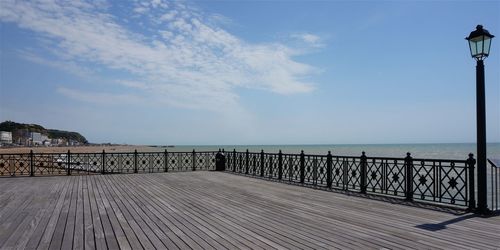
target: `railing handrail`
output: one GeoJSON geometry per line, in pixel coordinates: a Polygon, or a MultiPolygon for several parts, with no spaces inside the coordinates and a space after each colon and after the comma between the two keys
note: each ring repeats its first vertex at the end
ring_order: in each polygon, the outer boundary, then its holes
{"type": "MultiPolygon", "coordinates": [[[[468,160],[454,159],[449,159],[427,158],[413,158],[413,161],[424,161],[447,162],[466,163],[467,161],[468,160]]],[[[405,160],[405,157],[383,157],[371,156],[367,156],[367,160],[379,159],[384,160],[405,160]]],[[[361,158],[361,156],[338,155],[331,155],[331,157],[336,158],[362,159],[361,158]]],[[[304,154],[305,157],[326,157],[329,155],[327,154],[304,154]]],[[[247,152],[245,151],[225,151],[226,154],[233,153],[241,154],[245,154],[247,152]]],[[[303,154],[285,153],[280,154],[283,156],[300,156],[303,154]]],[[[264,152],[264,155],[270,155],[277,156],[281,153],[274,153],[264,152]]],[[[250,152],[250,151],[247,153],[252,154],[260,154],[263,152],[250,152]]]]}
{"type": "MultiPolygon", "coordinates": [[[[46,156],[51,155],[67,155],[68,152],[59,152],[55,153],[53,152],[49,153],[43,152],[33,152],[33,154],[38,155],[42,155],[46,156]]],[[[104,153],[101,151],[98,152],[69,152],[73,155],[81,155],[90,154],[95,155],[104,153]]],[[[0,153],[0,156],[4,155],[7,156],[17,155],[18,156],[24,156],[29,155],[32,153],[29,152],[25,153],[0,153]]],[[[129,152],[119,152],[105,151],[106,154],[132,154],[137,153],[133,151],[129,152]]],[[[166,152],[164,151],[144,152],[138,151],[137,154],[162,154],[166,152]]],[[[193,153],[193,151],[167,151],[168,153],[185,154],[189,153],[193,153]]],[[[217,151],[195,151],[195,153],[215,153],[219,151],[217,151]]]]}
{"type": "MultiPolygon", "coordinates": [[[[453,159],[424,158],[413,158],[413,161],[425,161],[444,162],[448,162],[465,163],[467,160],[453,159]]],[[[367,156],[366,160],[399,160],[403,161],[406,159],[403,157],[389,157],[367,156]]],[[[67,155],[67,152],[50,153],[40,152],[35,152],[32,154],[46,156],[47,155],[54,155],[58,156],[63,155],[67,155]]],[[[338,158],[361,159],[361,156],[343,155],[331,155],[331,157],[338,158]]],[[[93,155],[97,154],[101,154],[104,152],[100,151],[101,152],[69,152],[73,155],[84,155],[89,154],[93,155]]],[[[127,152],[115,152],[105,151],[106,154],[113,154],[117,155],[126,154],[132,154],[137,153],[133,151],[127,152]]],[[[0,153],[0,156],[4,155],[6,156],[13,155],[26,156],[32,153],[0,153]]],[[[329,154],[302,154],[306,157],[327,157],[329,154]]],[[[158,154],[166,152],[164,151],[155,151],[139,152],[138,150],[137,154],[158,154]]],[[[171,151],[165,150],[169,153],[184,154],[193,153],[193,151],[171,151]]],[[[301,156],[301,153],[281,153],[281,156],[301,156]]],[[[227,154],[230,153],[245,154],[247,151],[223,151],[227,154]]],[[[264,155],[278,156],[280,153],[269,152],[264,152],[264,155]]],[[[197,153],[215,153],[219,151],[194,151],[197,153]]],[[[250,152],[249,150],[248,154],[260,154],[263,152],[250,152]]],[[[497,167],[492,161],[488,159],[489,162],[497,167]]]]}
{"type": "Polygon", "coordinates": [[[496,168],[500,168],[500,166],[497,166],[494,162],[489,159],[486,160],[491,164],[491,166],[496,168]]]}

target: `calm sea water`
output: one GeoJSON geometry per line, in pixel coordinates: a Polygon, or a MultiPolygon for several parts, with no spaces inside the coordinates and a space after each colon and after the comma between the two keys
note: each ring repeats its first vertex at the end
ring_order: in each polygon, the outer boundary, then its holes
{"type": "MultiPolygon", "coordinates": [[[[467,159],[470,152],[476,155],[476,144],[470,143],[449,143],[445,144],[375,144],[331,145],[237,145],[205,146],[185,145],[165,148],[170,152],[191,151],[194,149],[197,151],[211,151],[223,148],[227,151],[231,151],[235,149],[238,151],[244,151],[248,149],[251,152],[260,152],[261,150],[272,153],[280,150],[284,153],[300,153],[302,149],[307,154],[327,154],[329,150],[333,155],[360,156],[362,151],[365,151],[367,156],[390,157],[405,157],[407,152],[411,153],[412,157],[417,158],[459,159],[467,159]]],[[[487,148],[488,158],[500,163],[500,143],[489,143],[487,148]]]]}

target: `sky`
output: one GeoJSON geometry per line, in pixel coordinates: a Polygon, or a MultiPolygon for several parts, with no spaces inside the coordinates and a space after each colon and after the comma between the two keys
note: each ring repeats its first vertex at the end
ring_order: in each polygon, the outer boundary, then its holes
{"type": "MultiPolygon", "coordinates": [[[[476,141],[475,62],[471,57],[465,37],[480,23],[492,34],[500,36],[500,1],[303,1],[299,0],[251,1],[176,1],[158,0],[112,1],[108,0],[28,1],[0,0],[0,121],[8,120],[79,132],[92,142],[169,145],[280,144],[460,143],[476,141]]],[[[485,59],[486,75],[487,136],[489,142],[500,142],[500,45],[494,37],[489,58],[485,59]]]]}

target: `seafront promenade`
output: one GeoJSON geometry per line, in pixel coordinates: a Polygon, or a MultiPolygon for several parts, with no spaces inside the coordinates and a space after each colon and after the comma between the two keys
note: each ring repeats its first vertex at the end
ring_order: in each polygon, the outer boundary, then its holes
{"type": "Polygon", "coordinates": [[[382,248],[399,249],[407,248],[424,249],[444,248],[449,249],[496,249],[500,244],[500,216],[485,218],[457,210],[431,209],[359,197],[342,193],[328,192],[237,175],[225,172],[196,171],[191,172],[99,175],[2,178],[0,182],[0,248],[77,249],[166,249],[378,249],[382,248]]]}

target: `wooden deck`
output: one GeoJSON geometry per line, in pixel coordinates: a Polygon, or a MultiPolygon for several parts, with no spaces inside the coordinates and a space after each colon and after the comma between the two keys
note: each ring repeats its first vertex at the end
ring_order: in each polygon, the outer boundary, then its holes
{"type": "Polygon", "coordinates": [[[120,249],[274,249],[315,249],[416,248],[421,249],[438,248],[461,249],[466,248],[489,249],[500,249],[500,217],[481,218],[470,214],[459,215],[346,195],[217,172],[186,172],[174,173],[39,177],[0,178],[0,249],[22,248],[33,249],[120,249]]]}

